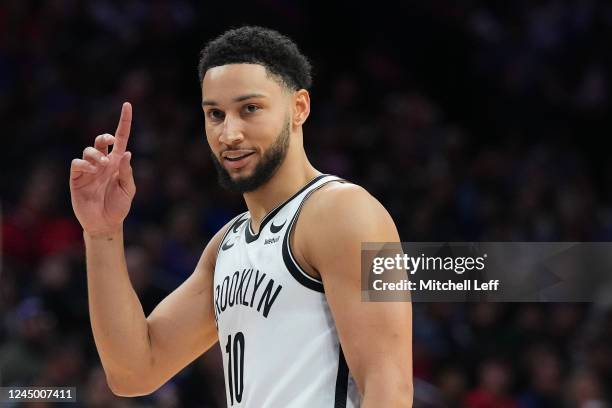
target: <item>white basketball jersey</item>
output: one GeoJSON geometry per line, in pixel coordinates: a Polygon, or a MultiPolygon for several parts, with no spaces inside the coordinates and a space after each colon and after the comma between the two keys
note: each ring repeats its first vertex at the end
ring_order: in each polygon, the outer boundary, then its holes
{"type": "Polygon", "coordinates": [[[220,244],[214,275],[214,306],[220,344],[222,352],[228,407],[267,408],[319,408],[360,407],[360,398],[354,380],[350,374],[339,342],[335,325],[325,296],[322,282],[306,274],[295,261],[289,243],[289,237],[305,200],[314,191],[329,182],[345,180],[329,175],[320,175],[311,181],[293,196],[265,216],[257,234],[252,232],[249,212],[239,215],[231,223],[220,244]]]}

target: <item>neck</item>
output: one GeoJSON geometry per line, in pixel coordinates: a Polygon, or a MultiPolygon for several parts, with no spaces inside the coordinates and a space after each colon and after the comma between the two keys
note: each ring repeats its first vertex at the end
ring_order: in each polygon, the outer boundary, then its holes
{"type": "Polygon", "coordinates": [[[269,181],[254,191],[243,194],[246,204],[251,216],[251,226],[254,231],[258,231],[261,222],[265,215],[288,199],[310,181],[321,173],[314,168],[310,163],[307,158],[304,151],[300,149],[302,151],[294,152],[289,151],[285,159],[277,171],[269,181]]]}

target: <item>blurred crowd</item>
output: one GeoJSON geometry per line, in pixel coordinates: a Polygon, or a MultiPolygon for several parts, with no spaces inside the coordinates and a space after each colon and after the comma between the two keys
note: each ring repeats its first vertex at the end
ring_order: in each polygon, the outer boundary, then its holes
{"type": "MultiPolygon", "coordinates": [[[[89,327],[82,232],[72,212],[68,187],[69,164],[98,134],[114,132],[122,101],[131,101],[135,111],[130,146],[138,191],[125,224],[126,254],[130,277],[147,313],[192,272],[206,242],[230,217],[244,210],[242,199],[219,189],[204,135],[196,66],[202,44],[230,27],[248,23],[272,27],[294,38],[315,66],[311,116],[305,127],[305,147],[316,168],[363,185],[388,208],[404,241],[612,241],[612,160],[606,146],[611,131],[610,96],[612,4],[601,0],[570,1],[554,0],[495,2],[436,0],[343,5],[308,1],[256,0],[229,9],[219,3],[178,0],[81,1],[73,0],[32,1],[10,0],[0,3],[0,118],[5,134],[1,175],[2,268],[0,272],[0,386],[77,386],[78,407],[225,407],[220,352],[216,346],[151,396],[132,399],[114,397],[107,387],[89,327]]],[[[550,304],[414,304],[414,345],[415,407],[567,407],[596,408],[612,406],[612,299],[598,303],[550,304]]]]}

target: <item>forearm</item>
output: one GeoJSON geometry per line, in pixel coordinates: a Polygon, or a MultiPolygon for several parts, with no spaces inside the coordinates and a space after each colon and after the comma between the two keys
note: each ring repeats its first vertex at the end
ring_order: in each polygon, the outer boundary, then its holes
{"type": "Polygon", "coordinates": [[[400,378],[386,378],[382,377],[371,380],[366,384],[362,402],[362,408],[374,408],[383,406],[393,408],[411,408],[413,405],[413,389],[412,384],[400,378]]]}
{"type": "Polygon", "coordinates": [[[114,380],[129,381],[135,379],[147,368],[150,361],[150,349],[147,322],[142,307],[129,279],[126,263],[122,229],[114,233],[93,237],[84,232],[86,252],[89,310],[94,339],[105,371],[110,381],[114,380]]]}

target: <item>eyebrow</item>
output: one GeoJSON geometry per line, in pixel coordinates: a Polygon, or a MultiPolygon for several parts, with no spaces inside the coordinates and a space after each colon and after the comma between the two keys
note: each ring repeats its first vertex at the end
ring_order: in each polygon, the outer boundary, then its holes
{"type": "MultiPolygon", "coordinates": [[[[248,94],[237,97],[232,100],[232,102],[239,102],[253,98],[264,98],[267,96],[266,95],[258,93],[250,93],[252,94],[248,94]]],[[[202,101],[202,106],[212,105],[216,105],[219,104],[215,101],[211,100],[206,100],[206,99],[202,101]]]]}

